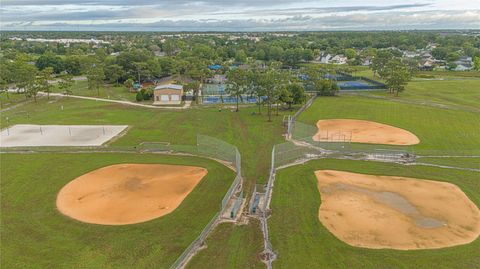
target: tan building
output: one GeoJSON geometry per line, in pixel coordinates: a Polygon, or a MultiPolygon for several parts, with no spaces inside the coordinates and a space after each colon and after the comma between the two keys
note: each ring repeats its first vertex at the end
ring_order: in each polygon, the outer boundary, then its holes
{"type": "Polygon", "coordinates": [[[182,85],[173,84],[169,84],[165,85],[160,85],[154,88],[154,105],[177,105],[181,104],[183,93],[183,87],[182,85]]]}

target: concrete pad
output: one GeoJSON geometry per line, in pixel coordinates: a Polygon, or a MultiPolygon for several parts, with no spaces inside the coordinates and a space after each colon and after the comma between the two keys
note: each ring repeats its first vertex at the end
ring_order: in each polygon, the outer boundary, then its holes
{"type": "Polygon", "coordinates": [[[49,146],[100,146],[118,135],[128,127],[127,125],[41,125],[19,124],[2,130],[0,133],[0,147],[26,147],[49,146]]]}

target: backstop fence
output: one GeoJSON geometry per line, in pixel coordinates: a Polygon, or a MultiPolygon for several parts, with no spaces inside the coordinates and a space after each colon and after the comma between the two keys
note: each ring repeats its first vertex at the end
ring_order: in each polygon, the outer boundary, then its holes
{"type": "Polygon", "coordinates": [[[170,268],[183,268],[189,260],[198,250],[204,243],[207,237],[214,228],[227,208],[228,202],[240,188],[242,183],[241,170],[241,155],[236,147],[222,140],[207,136],[201,135],[197,135],[197,146],[182,146],[166,144],[160,144],[144,143],[143,147],[150,152],[161,151],[190,154],[215,159],[220,161],[232,167],[236,172],[236,177],[222,200],[219,211],[211,220],[196,239],[191,243],[172,265],[170,268]]]}
{"type": "Polygon", "coordinates": [[[319,130],[316,126],[296,121],[291,121],[290,134],[287,134],[291,141],[284,144],[277,145],[280,152],[285,151],[277,157],[281,160],[277,163],[284,163],[292,158],[304,156],[310,154],[316,154],[320,153],[329,155],[343,155],[347,156],[354,155],[363,155],[365,159],[386,160],[386,161],[398,159],[399,162],[410,160],[415,155],[412,147],[408,146],[385,145],[356,143],[352,143],[352,134],[350,131],[334,130],[319,130]]]}

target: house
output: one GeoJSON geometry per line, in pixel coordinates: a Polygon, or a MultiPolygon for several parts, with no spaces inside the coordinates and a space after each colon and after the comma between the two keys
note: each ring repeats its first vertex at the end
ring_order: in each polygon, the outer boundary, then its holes
{"type": "Polygon", "coordinates": [[[164,85],[160,85],[154,88],[154,105],[177,105],[181,104],[183,93],[183,87],[182,85],[174,84],[168,84],[164,85]]]}
{"type": "Polygon", "coordinates": [[[430,52],[423,52],[421,55],[422,58],[425,59],[434,59],[430,52]]]}
{"type": "Polygon", "coordinates": [[[460,64],[456,66],[454,70],[455,71],[467,71],[472,69],[472,67],[463,65],[464,64],[460,64]]]}
{"type": "Polygon", "coordinates": [[[464,71],[473,69],[473,61],[472,57],[464,56],[454,62],[457,66],[455,69],[457,71],[464,71]]]}
{"type": "Polygon", "coordinates": [[[370,66],[372,63],[372,58],[370,57],[366,57],[362,63],[363,66],[370,66]]]}
{"type": "Polygon", "coordinates": [[[404,51],[403,54],[404,57],[409,58],[413,58],[418,56],[420,55],[416,52],[412,51],[404,51]]]}
{"type": "Polygon", "coordinates": [[[346,64],[348,59],[343,55],[337,55],[332,58],[331,59],[331,63],[341,65],[346,64]]]}
{"type": "Polygon", "coordinates": [[[320,62],[324,64],[328,64],[330,61],[332,57],[330,54],[328,54],[323,56],[322,56],[320,60],[320,62]]]}
{"type": "Polygon", "coordinates": [[[422,70],[428,71],[432,71],[434,67],[434,61],[429,59],[424,60],[420,61],[419,65],[419,69],[422,70]]]}

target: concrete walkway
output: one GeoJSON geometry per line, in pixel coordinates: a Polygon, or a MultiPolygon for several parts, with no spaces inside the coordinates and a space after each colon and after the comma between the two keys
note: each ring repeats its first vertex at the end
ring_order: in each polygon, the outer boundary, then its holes
{"type": "MultiPolygon", "coordinates": [[[[180,109],[178,110],[190,108],[191,104],[191,101],[185,101],[185,104],[182,106],[157,106],[138,103],[127,101],[109,99],[101,98],[91,97],[72,95],[67,95],[59,93],[50,93],[50,96],[59,97],[67,97],[81,99],[89,100],[106,102],[123,104],[124,105],[134,106],[147,108],[162,109],[180,109]]],[[[43,92],[40,92],[37,94],[46,96],[48,94],[43,92]]]]}

